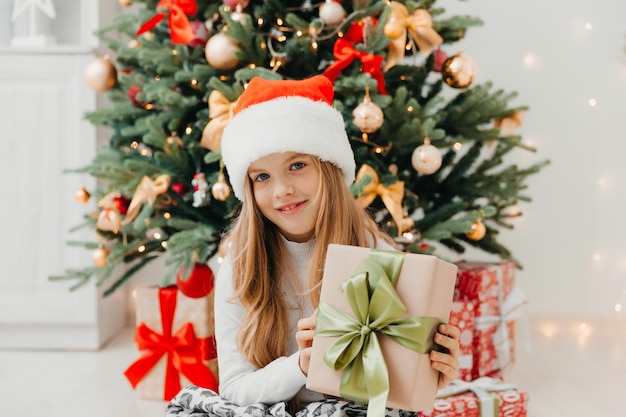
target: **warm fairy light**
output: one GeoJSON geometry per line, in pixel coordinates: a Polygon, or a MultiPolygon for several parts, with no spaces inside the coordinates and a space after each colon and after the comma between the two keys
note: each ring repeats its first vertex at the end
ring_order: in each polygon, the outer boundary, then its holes
{"type": "Polygon", "coordinates": [[[161,244],[161,246],[165,249],[167,249],[167,241],[162,241],[161,244]]]}
{"type": "Polygon", "coordinates": [[[296,32],[296,36],[301,37],[303,34],[303,32],[299,30],[296,32]]]}
{"type": "Polygon", "coordinates": [[[146,247],[144,245],[140,245],[137,249],[138,252],[141,253],[145,252],[146,251],[146,247]]]}
{"type": "Polygon", "coordinates": [[[165,219],[169,219],[171,218],[171,214],[169,212],[165,212],[163,215],[163,216],[165,219]]]}
{"type": "Polygon", "coordinates": [[[620,303],[616,303],[614,308],[616,312],[621,312],[622,308],[622,304],[620,303]]]}
{"type": "Polygon", "coordinates": [[[285,42],[287,39],[288,38],[284,35],[281,36],[277,38],[279,42],[285,42]]]}
{"type": "Polygon", "coordinates": [[[557,330],[555,326],[554,325],[550,323],[545,323],[541,328],[541,334],[543,334],[546,338],[550,338],[554,336],[555,335],[557,330]]]}
{"type": "Polygon", "coordinates": [[[227,81],[228,79],[229,78],[225,75],[221,75],[220,78],[221,81],[227,81]]]}
{"type": "Polygon", "coordinates": [[[456,142],[453,144],[453,148],[457,151],[461,149],[463,145],[462,144],[461,142],[456,142]]]}
{"type": "Polygon", "coordinates": [[[526,146],[533,147],[534,147],[534,140],[532,138],[528,137],[524,139],[523,142],[526,146]]]}
{"type": "Polygon", "coordinates": [[[376,152],[374,153],[381,154],[383,153],[383,148],[379,146],[380,147],[376,147],[374,151],[376,152]]]}
{"type": "Polygon", "coordinates": [[[529,52],[524,55],[523,60],[523,64],[526,68],[531,69],[536,67],[537,63],[537,58],[535,54],[531,52],[529,52]]]}
{"type": "Polygon", "coordinates": [[[131,292],[131,296],[132,298],[136,298],[137,296],[138,291],[135,289],[134,288],[131,292]]]}
{"type": "Polygon", "coordinates": [[[261,17],[259,17],[257,21],[257,24],[260,26],[264,24],[264,19],[261,17]]]}
{"type": "Polygon", "coordinates": [[[150,110],[153,109],[153,105],[149,103],[144,106],[144,107],[146,110],[150,110]]]}
{"type": "Polygon", "coordinates": [[[131,148],[133,149],[137,149],[139,145],[140,144],[136,141],[133,141],[130,145],[131,148]]]}
{"type": "Polygon", "coordinates": [[[257,66],[253,63],[251,63],[247,66],[251,69],[255,69],[256,67],[257,66]]]}
{"type": "Polygon", "coordinates": [[[157,75],[154,77],[155,81],[160,81],[161,77],[158,75],[157,75]]]}
{"type": "Polygon", "coordinates": [[[158,232],[156,232],[153,234],[153,238],[156,239],[161,239],[162,235],[158,232]]]}
{"type": "Polygon", "coordinates": [[[597,100],[595,98],[591,98],[590,100],[589,98],[588,104],[589,102],[589,106],[593,107],[597,105],[597,100]]]}
{"type": "Polygon", "coordinates": [[[222,263],[224,258],[222,256],[218,256],[216,261],[217,261],[218,264],[221,264],[222,263]]]}
{"type": "Polygon", "coordinates": [[[260,47],[263,49],[267,49],[267,43],[263,42],[261,42],[260,47]]]}
{"type": "Polygon", "coordinates": [[[151,152],[147,148],[143,148],[140,150],[140,154],[143,156],[150,156],[151,152]]]}
{"type": "Polygon", "coordinates": [[[197,86],[198,84],[198,80],[194,79],[193,78],[190,82],[191,85],[193,86],[197,86]]]}
{"type": "Polygon", "coordinates": [[[338,37],[341,38],[345,37],[344,36],[344,33],[341,31],[338,32],[338,37]]]}
{"type": "Polygon", "coordinates": [[[318,43],[315,41],[313,41],[311,45],[311,49],[316,50],[318,49],[318,43]]]}
{"type": "Polygon", "coordinates": [[[414,111],[414,107],[412,106],[408,106],[407,109],[408,112],[412,112],[414,111]]]}
{"type": "Polygon", "coordinates": [[[280,18],[278,18],[277,17],[276,22],[278,26],[282,26],[284,23],[282,19],[280,18]]]}
{"type": "Polygon", "coordinates": [[[185,129],[185,133],[187,134],[191,134],[193,129],[192,128],[191,126],[187,126],[185,129]]]}
{"type": "Polygon", "coordinates": [[[591,22],[587,22],[585,25],[585,29],[590,30],[592,30],[593,26],[591,22]]]}
{"type": "Polygon", "coordinates": [[[179,55],[178,54],[177,50],[173,49],[172,51],[172,55],[177,56],[175,55],[179,55]]]}

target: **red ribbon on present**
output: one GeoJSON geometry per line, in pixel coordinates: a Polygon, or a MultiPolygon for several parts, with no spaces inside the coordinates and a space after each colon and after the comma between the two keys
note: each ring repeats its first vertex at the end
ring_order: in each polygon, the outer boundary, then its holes
{"type": "MultiPolygon", "coordinates": [[[[170,36],[173,44],[186,44],[193,40],[195,36],[190,24],[187,15],[193,15],[197,14],[197,5],[195,0],[161,0],[157,5],[157,9],[169,9],[168,20],[168,26],[170,30],[170,36]]],[[[165,18],[164,13],[158,13],[142,25],[139,29],[136,34],[138,36],[154,28],[159,22],[165,18]]]]}
{"type": "Polygon", "coordinates": [[[163,334],[158,333],[148,327],[145,323],[141,323],[136,330],[135,341],[141,351],[147,351],[123,373],[134,388],[139,383],[166,353],[167,357],[163,399],[169,401],[181,390],[180,373],[188,378],[190,382],[201,387],[211,389],[217,392],[218,388],[217,380],[210,370],[202,361],[216,358],[215,343],[214,338],[196,338],[192,324],[187,322],[178,330],[176,334],[172,335],[172,327],[177,298],[177,290],[175,286],[159,289],[159,299],[163,334]]]}
{"type": "Polygon", "coordinates": [[[332,81],[336,80],[343,69],[347,67],[357,58],[362,62],[363,70],[371,75],[377,82],[377,90],[382,94],[387,94],[385,83],[381,67],[383,59],[383,57],[377,55],[356,50],[352,44],[346,38],[339,38],[334,45],[333,54],[337,61],[332,64],[324,71],[324,75],[332,81]]]}

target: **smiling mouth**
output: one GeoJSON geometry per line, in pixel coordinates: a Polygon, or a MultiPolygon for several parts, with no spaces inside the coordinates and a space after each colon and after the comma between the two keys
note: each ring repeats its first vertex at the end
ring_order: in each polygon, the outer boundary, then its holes
{"type": "Polygon", "coordinates": [[[305,203],[301,202],[299,203],[291,204],[279,207],[278,210],[279,212],[284,213],[289,213],[295,210],[301,206],[301,205],[305,203]]]}

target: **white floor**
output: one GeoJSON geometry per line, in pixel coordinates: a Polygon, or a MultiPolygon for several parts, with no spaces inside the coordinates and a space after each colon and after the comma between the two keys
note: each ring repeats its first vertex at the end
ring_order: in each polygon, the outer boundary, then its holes
{"type": "MultiPolygon", "coordinates": [[[[626,320],[605,320],[601,321],[532,319],[530,323],[528,335],[520,334],[516,366],[507,377],[508,381],[516,384],[530,395],[528,417],[626,417],[626,320]]],[[[165,402],[139,399],[123,375],[124,370],[139,356],[133,341],[133,328],[120,333],[99,352],[51,351],[0,351],[0,417],[44,416],[49,417],[158,417],[164,415],[165,402]]]]}

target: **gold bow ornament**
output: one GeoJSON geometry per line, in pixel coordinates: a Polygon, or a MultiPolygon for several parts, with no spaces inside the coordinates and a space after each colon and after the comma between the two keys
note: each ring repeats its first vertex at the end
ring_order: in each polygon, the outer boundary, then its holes
{"type": "Polygon", "coordinates": [[[209,114],[209,118],[211,119],[204,129],[200,145],[212,151],[220,150],[223,130],[233,116],[238,99],[231,103],[219,90],[213,90],[210,95],[208,100],[209,114]]]}
{"type": "MultiPolygon", "coordinates": [[[[404,221],[404,214],[402,206],[402,202],[404,194],[404,182],[399,180],[388,186],[380,183],[379,178],[375,170],[367,164],[363,164],[357,173],[356,182],[360,181],[367,175],[371,176],[371,181],[364,188],[362,192],[356,199],[357,202],[361,207],[366,208],[379,196],[395,222],[398,230],[398,237],[410,230],[409,223],[404,221]]],[[[410,222],[411,226],[414,223],[410,222]]]]}
{"type": "Polygon", "coordinates": [[[392,12],[384,28],[385,35],[393,41],[389,45],[389,51],[387,55],[387,60],[384,70],[387,71],[403,59],[405,54],[407,33],[408,32],[422,54],[427,55],[436,47],[443,43],[443,39],[432,27],[432,19],[430,13],[424,9],[416,9],[413,13],[409,13],[405,5],[398,2],[391,2],[392,12]]]}
{"type": "Polygon", "coordinates": [[[144,176],[136,189],[127,211],[126,217],[122,223],[124,225],[128,224],[134,220],[138,215],[143,205],[146,203],[154,205],[158,196],[166,192],[169,188],[171,178],[168,174],[164,174],[157,177],[154,181],[147,176],[144,176]]]}

